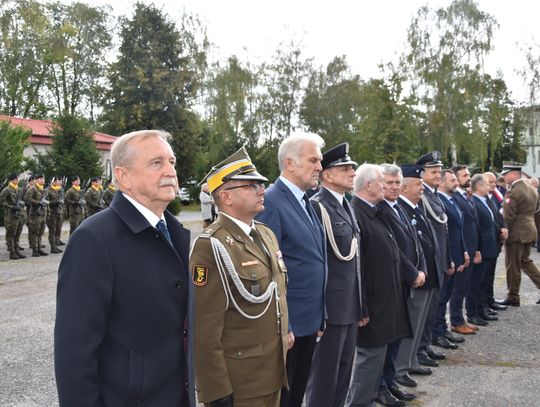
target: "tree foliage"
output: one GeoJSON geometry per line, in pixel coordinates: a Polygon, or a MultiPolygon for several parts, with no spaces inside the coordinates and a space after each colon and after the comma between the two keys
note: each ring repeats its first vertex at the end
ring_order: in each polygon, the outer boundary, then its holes
{"type": "Polygon", "coordinates": [[[31,131],[19,126],[13,126],[8,122],[0,119],[0,151],[2,152],[0,155],[0,178],[3,180],[5,176],[12,172],[16,172],[19,173],[22,169],[21,164],[23,160],[23,153],[24,149],[29,143],[29,139],[31,135],[31,131]]]}
{"type": "Polygon", "coordinates": [[[196,37],[197,21],[188,16],[184,16],[181,32],[176,26],[164,13],[153,5],[146,5],[136,2],[133,18],[123,21],[120,35],[121,39],[118,60],[112,64],[109,74],[110,88],[108,92],[103,119],[106,130],[117,135],[136,130],[149,129],[163,129],[172,134],[178,165],[178,175],[181,180],[188,179],[192,174],[192,166],[196,149],[196,136],[200,133],[198,119],[191,109],[192,104],[201,84],[202,73],[206,63],[205,55],[206,41],[198,42],[196,37]]]}
{"type": "Polygon", "coordinates": [[[83,180],[96,176],[100,176],[104,173],[100,163],[100,156],[93,138],[93,132],[87,120],[70,115],[63,115],[58,118],[54,126],[51,130],[53,137],[53,143],[51,148],[44,154],[38,154],[27,162],[27,166],[30,171],[34,173],[45,173],[46,179],[50,179],[55,174],[71,177],[77,175],[83,180]]]}

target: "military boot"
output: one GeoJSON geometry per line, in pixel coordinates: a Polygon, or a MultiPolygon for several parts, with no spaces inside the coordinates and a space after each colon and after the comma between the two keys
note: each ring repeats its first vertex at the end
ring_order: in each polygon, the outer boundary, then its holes
{"type": "Polygon", "coordinates": [[[60,246],[62,246],[66,244],[67,243],[65,243],[59,239],[58,240],[57,245],[60,246]]]}
{"type": "Polygon", "coordinates": [[[17,249],[20,251],[25,250],[25,248],[20,246],[21,245],[17,245],[17,249]]]}
{"type": "Polygon", "coordinates": [[[15,251],[11,251],[9,252],[10,254],[9,258],[13,260],[18,260],[19,258],[17,254],[16,255],[15,251]]]}
{"type": "Polygon", "coordinates": [[[63,251],[56,247],[52,247],[50,253],[53,254],[57,254],[62,252],[63,251]]]}
{"type": "Polygon", "coordinates": [[[40,257],[40,254],[38,250],[37,249],[33,249],[32,253],[32,257],[40,257]]]}
{"type": "Polygon", "coordinates": [[[18,257],[19,258],[26,258],[26,256],[20,252],[18,248],[15,248],[15,253],[18,257]]]}
{"type": "Polygon", "coordinates": [[[49,254],[47,253],[40,248],[37,251],[39,255],[43,256],[47,256],[49,254]]]}

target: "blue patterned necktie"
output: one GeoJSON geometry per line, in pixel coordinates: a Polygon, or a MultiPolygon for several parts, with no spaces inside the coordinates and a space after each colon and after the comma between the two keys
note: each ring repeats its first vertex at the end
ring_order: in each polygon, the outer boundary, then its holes
{"type": "Polygon", "coordinates": [[[165,238],[166,238],[168,242],[172,245],[172,242],[170,234],[168,229],[164,221],[164,220],[161,219],[156,225],[156,228],[160,230],[165,238]]]}

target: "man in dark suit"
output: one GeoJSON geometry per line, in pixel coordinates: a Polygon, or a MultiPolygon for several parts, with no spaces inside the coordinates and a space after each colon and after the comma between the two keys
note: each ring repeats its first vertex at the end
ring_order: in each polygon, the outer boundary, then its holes
{"type": "Polygon", "coordinates": [[[324,300],[326,277],[326,252],[323,228],[306,196],[306,191],[317,186],[321,169],[321,148],[325,143],[319,136],[311,134],[301,134],[288,137],[281,144],[278,151],[278,161],[281,174],[265,194],[265,210],[257,216],[258,220],[268,225],[276,235],[288,272],[287,300],[289,313],[289,331],[294,337],[294,345],[287,354],[287,371],[289,390],[283,389],[281,393],[281,407],[300,407],[303,400],[317,337],[322,336],[326,317],[324,300]]]}
{"type": "MultiPolygon", "coordinates": [[[[420,329],[420,337],[414,336],[411,345],[410,353],[405,353],[401,359],[402,349],[398,355],[397,373],[396,382],[413,388],[417,383],[408,374],[410,370],[420,368],[420,362],[434,366],[437,359],[445,359],[444,355],[433,352],[430,348],[419,349],[422,334],[425,329],[425,325],[432,297],[442,284],[446,270],[438,270],[439,264],[436,260],[439,250],[434,229],[418,205],[421,201],[424,189],[421,178],[423,169],[415,165],[402,165],[402,170],[404,175],[399,203],[411,220],[411,225],[415,228],[418,240],[421,246],[424,255],[427,274],[425,283],[413,291],[414,296],[410,298],[408,302],[412,323],[415,330],[420,329]]],[[[410,339],[405,339],[402,344],[402,348],[410,339]]]]}
{"type": "MultiPolygon", "coordinates": [[[[463,214],[460,208],[453,198],[459,184],[455,175],[452,170],[443,170],[441,182],[438,193],[442,202],[445,206],[448,219],[447,225],[448,231],[449,252],[452,261],[455,266],[455,272],[445,278],[441,292],[439,302],[439,308],[436,322],[434,328],[434,339],[443,337],[448,328],[445,317],[448,301],[450,300],[454,287],[456,275],[466,272],[467,268],[470,264],[470,260],[463,235],[463,214]]],[[[460,315],[462,321],[456,322],[458,315],[454,313],[453,328],[460,327],[460,334],[475,334],[473,327],[465,323],[462,313],[460,315]]]]}
{"type": "MultiPolygon", "coordinates": [[[[502,206],[503,198],[498,189],[496,183],[497,177],[491,172],[484,172],[484,176],[488,185],[488,191],[487,202],[494,216],[494,220],[499,231],[497,236],[498,248],[498,257],[501,253],[504,242],[508,236],[508,230],[506,227],[502,214],[502,206]]],[[[496,311],[505,310],[508,306],[496,303],[494,296],[494,281],[497,259],[491,263],[484,281],[485,287],[484,291],[486,296],[486,306],[496,311]]]]}
{"type": "MultiPolygon", "coordinates": [[[[384,405],[398,407],[405,404],[403,400],[412,400],[415,396],[409,393],[405,393],[395,385],[394,379],[396,375],[402,376],[409,373],[422,374],[429,374],[431,370],[421,367],[413,368],[409,366],[410,355],[412,351],[412,343],[420,339],[424,324],[418,324],[419,315],[412,303],[416,301],[416,289],[423,286],[426,276],[425,262],[421,246],[418,242],[415,231],[410,219],[398,203],[401,188],[402,176],[400,167],[392,164],[381,164],[381,168],[384,176],[384,200],[377,205],[383,212],[386,220],[391,228],[400,251],[400,256],[402,279],[407,299],[407,308],[413,329],[412,337],[397,341],[388,345],[383,375],[376,400],[384,405]],[[399,356],[400,371],[397,371],[396,363],[399,356]]],[[[414,344],[414,354],[415,356],[418,345],[414,344]]]]}
{"type": "MultiPolygon", "coordinates": [[[[477,215],[475,207],[471,201],[467,191],[471,186],[471,176],[468,167],[464,165],[457,165],[452,168],[458,182],[458,186],[451,196],[454,202],[461,211],[462,217],[462,232],[465,245],[470,262],[469,266],[465,268],[462,272],[454,274],[454,283],[449,303],[450,322],[452,327],[452,331],[461,334],[470,334],[474,332],[466,325],[463,315],[463,308],[464,300],[472,284],[476,286],[474,289],[479,289],[480,279],[473,275],[473,265],[481,263],[481,254],[478,248],[479,244],[479,229],[477,215]]],[[[476,320],[481,324],[484,322],[476,320]]],[[[474,323],[474,321],[468,321],[474,323]]]]}
{"type": "Polygon", "coordinates": [[[189,233],[166,209],[168,203],[175,198],[178,187],[175,166],[176,159],[167,140],[168,134],[160,131],[145,130],[124,135],[116,140],[110,152],[115,182],[121,192],[116,194],[110,207],[83,222],[71,237],[59,268],[55,333],[55,370],[60,406],[195,406],[192,351],[193,313],[192,288],[188,275],[189,233]]]}
{"type": "Polygon", "coordinates": [[[307,404],[312,407],[342,407],[345,402],[350,381],[358,326],[363,326],[368,322],[367,311],[365,304],[365,286],[362,280],[360,265],[360,232],[354,215],[345,196],[346,193],[352,190],[357,163],[351,160],[348,154],[348,143],[343,143],[325,152],[322,161],[321,187],[318,193],[310,199],[314,209],[325,230],[327,249],[328,278],[326,290],[326,303],[327,315],[325,332],[316,346],[307,391],[307,404]]]}
{"type": "Polygon", "coordinates": [[[481,253],[482,261],[474,265],[472,274],[471,281],[466,303],[468,321],[474,323],[479,319],[490,321],[498,319],[493,315],[487,314],[485,309],[486,285],[485,281],[489,278],[489,270],[496,261],[499,253],[498,238],[500,231],[488,201],[488,184],[485,178],[482,174],[476,174],[471,181],[471,189],[473,193],[471,201],[475,206],[476,210],[479,228],[479,249],[481,253]]]}
{"type": "Polygon", "coordinates": [[[357,169],[355,180],[355,195],[351,202],[361,233],[361,253],[362,269],[365,276],[367,305],[370,320],[367,325],[358,329],[357,347],[352,379],[347,399],[346,406],[368,405],[377,394],[381,379],[388,345],[412,334],[408,317],[404,286],[402,282],[400,263],[400,252],[391,228],[386,222],[384,214],[376,205],[382,201],[384,196],[384,185],[382,172],[379,166],[365,163],[357,169]]]}

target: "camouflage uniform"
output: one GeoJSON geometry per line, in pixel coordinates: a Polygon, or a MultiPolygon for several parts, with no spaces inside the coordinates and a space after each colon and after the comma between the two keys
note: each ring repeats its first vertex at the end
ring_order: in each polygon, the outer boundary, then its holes
{"type": "Polygon", "coordinates": [[[26,192],[25,201],[27,205],[30,205],[30,212],[28,215],[28,233],[31,247],[33,251],[32,256],[36,257],[40,255],[44,256],[48,254],[41,249],[43,235],[45,230],[45,222],[47,210],[47,200],[42,200],[46,195],[46,190],[37,183],[26,192]]]}
{"type": "Polygon", "coordinates": [[[51,253],[59,253],[63,251],[58,248],[62,228],[63,220],[64,192],[61,187],[57,187],[49,186],[48,190],[49,210],[46,223],[49,231],[49,241],[51,248],[51,253]]]}
{"type": "Polygon", "coordinates": [[[75,188],[73,185],[65,194],[65,202],[68,206],[68,210],[70,226],[70,236],[84,219],[85,205],[84,195],[83,191],[79,188],[75,188]]]}
{"type": "Polygon", "coordinates": [[[85,192],[86,205],[88,214],[86,215],[89,217],[101,211],[104,207],[102,197],[101,189],[92,186],[85,192]]]}
{"type": "Polygon", "coordinates": [[[114,197],[116,190],[113,184],[109,184],[107,188],[104,190],[103,195],[103,200],[105,207],[109,207],[114,197]]]}
{"type": "Polygon", "coordinates": [[[20,214],[21,210],[20,195],[19,197],[20,192],[17,185],[10,183],[1,193],[1,201],[3,202],[4,210],[4,222],[6,230],[6,235],[5,233],[7,247],[10,254],[10,259],[15,259],[24,258],[25,256],[20,253],[16,241],[16,234],[21,222],[20,214]]]}

